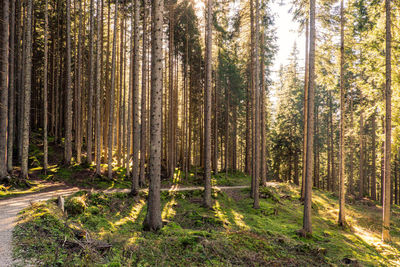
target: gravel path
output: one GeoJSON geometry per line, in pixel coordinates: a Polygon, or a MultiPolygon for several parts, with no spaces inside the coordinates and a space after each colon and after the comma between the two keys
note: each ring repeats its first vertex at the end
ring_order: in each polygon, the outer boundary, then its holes
{"type": "MultiPolygon", "coordinates": [[[[0,265],[5,267],[13,265],[12,254],[12,232],[17,220],[19,212],[34,202],[43,201],[55,198],[61,195],[66,196],[78,191],[82,189],[75,187],[71,187],[61,183],[45,183],[43,188],[39,192],[31,193],[3,200],[0,200],[0,265]]],[[[170,188],[162,188],[161,191],[185,191],[200,190],[204,187],[198,186],[185,187],[173,186],[170,188]]],[[[216,186],[212,188],[223,190],[228,190],[249,188],[249,186],[216,186]]],[[[122,192],[127,193],[131,191],[128,189],[112,189],[108,190],[94,190],[92,191],[109,193],[122,192]]],[[[141,191],[145,191],[148,189],[141,189],[141,191]]]]}

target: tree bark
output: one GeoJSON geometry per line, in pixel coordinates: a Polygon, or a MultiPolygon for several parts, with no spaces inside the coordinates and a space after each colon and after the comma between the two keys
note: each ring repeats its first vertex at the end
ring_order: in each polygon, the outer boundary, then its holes
{"type": "Polygon", "coordinates": [[[340,15],[341,28],[340,30],[341,34],[340,47],[340,132],[339,155],[339,213],[338,224],[342,226],[346,225],[346,221],[345,198],[345,156],[344,149],[345,129],[345,101],[344,78],[344,22],[344,0],[341,0],[340,15]]]}
{"type": "Polygon", "coordinates": [[[76,77],[77,79],[76,83],[77,87],[76,93],[77,95],[75,96],[77,104],[77,114],[75,114],[76,118],[77,118],[76,122],[77,122],[75,131],[76,131],[75,145],[76,153],[77,153],[76,160],[79,165],[81,163],[82,149],[82,123],[83,119],[82,112],[82,91],[83,93],[82,86],[83,86],[82,79],[82,57],[83,59],[82,50],[82,46],[84,42],[83,32],[83,18],[82,1],[79,1],[79,28],[78,33],[79,31],[78,38],[78,72],[76,77]]]}
{"type": "Polygon", "coordinates": [[[43,144],[44,154],[43,169],[46,174],[48,165],[48,101],[47,97],[48,93],[48,39],[49,24],[48,17],[48,0],[45,0],[45,18],[44,41],[44,59],[43,82],[43,144]]]}
{"type": "Polygon", "coordinates": [[[90,55],[89,85],[88,104],[87,111],[87,133],[86,137],[87,153],[87,162],[92,165],[92,151],[93,129],[93,105],[94,83],[95,60],[94,57],[94,23],[95,25],[94,18],[94,0],[90,0],[90,24],[89,51],[90,55]]]}
{"type": "Polygon", "coordinates": [[[139,44],[140,40],[139,31],[140,7],[139,0],[134,0],[134,56],[133,65],[134,63],[133,76],[133,157],[132,180],[132,189],[131,193],[134,195],[138,194],[139,184],[139,162],[140,136],[139,113],[139,63],[140,59],[139,52],[139,44]]]}
{"type": "Polygon", "coordinates": [[[309,67],[309,83],[307,101],[308,105],[307,110],[307,140],[306,161],[305,184],[304,214],[303,221],[303,231],[304,235],[312,234],[311,212],[312,208],[312,175],[313,159],[312,155],[313,151],[313,144],[314,114],[314,99],[315,77],[315,29],[315,0],[310,0],[310,44],[309,67]]]}
{"type": "Polygon", "coordinates": [[[110,97],[109,118],[108,141],[108,178],[112,180],[112,172],[113,152],[113,143],[114,131],[113,126],[114,128],[114,116],[115,94],[115,80],[116,58],[116,49],[117,35],[118,13],[118,0],[115,0],[115,6],[114,29],[113,43],[112,52],[112,61],[111,80],[110,97]]]}
{"type": "Polygon", "coordinates": [[[72,153],[72,102],[73,92],[71,86],[71,25],[70,4],[70,0],[67,0],[66,3],[67,29],[66,52],[67,53],[66,58],[66,100],[67,108],[66,106],[65,131],[65,141],[64,160],[67,165],[71,165],[72,153]]]}
{"type": "Polygon", "coordinates": [[[364,194],[364,149],[364,137],[363,139],[364,131],[364,127],[363,112],[361,109],[360,120],[360,138],[359,136],[360,142],[360,148],[359,167],[359,196],[358,196],[360,199],[363,198],[364,194]]]}
{"type": "Polygon", "coordinates": [[[11,1],[10,14],[11,15],[10,20],[10,39],[9,65],[9,86],[8,91],[9,89],[8,96],[9,100],[8,107],[9,112],[8,113],[8,125],[7,148],[7,171],[11,172],[13,168],[13,154],[14,138],[15,132],[14,134],[15,114],[15,89],[17,80],[15,76],[15,57],[18,53],[15,48],[16,47],[15,42],[15,18],[16,14],[15,9],[15,1],[11,1]]]}
{"type": "Polygon", "coordinates": [[[25,30],[25,53],[24,80],[24,96],[23,100],[24,105],[23,112],[22,136],[21,167],[21,174],[22,178],[28,178],[28,158],[29,148],[30,114],[31,90],[31,85],[32,53],[32,18],[33,4],[33,0],[28,0],[27,5],[27,10],[25,30]]]}
{"type": "Polygon", "coordinates": [[[0,150],[0,179],[8,175],[7,168],[7,143],[8,103],[9,83],[8,85],[9,67],[9,4],[9,0],[3,0],[2,3],[2,11],[1,18],[2,16],[1,39],[1,62],[0,85],[0,150]]]}
{"type": "Polygon", "coordinates": [[[308,125],[307,127],[308,109],[308,102],[309,73],[309,22],[307,18],[305,26],[306,27],[305,36],[306,34],[305,54],[305,67],[304,90],[304,99],[303,110],[304,120],[303,137],[302,166],[302,179],[301,196],[301,200],[304,200],[305,196],[305,188],[306,166],[306,162],[307,140],[307,133],[308,125]]]}
{"type": "Polygon", "coordinates": [[[147,29],[148,5],[147,0],[143,0],[143,36],[142,59],[142,80],[141,103],[141,110],[140,147],[140,172],[139,179],[144,185],[145,181],[145,173],[146,156],[147,149],[146,151],[147,143],[146,145],[147,139],[147,77],[147,69],[148,61],[147,63],[148,44],[147,29]]]}
{"type": "Polygon", "coordinates": [[[259,186],[260,164],[260,88],[259,79],[260,75],[259,60],[259,36],[260,32],[259,19],[259,14],[260,10],[259,5],[259,0],[256,0],[255,11],[255,49],[254,53],[255,61],[255,77],[254,81],[255,95],[255,134],[254,132],[255,140],[254,144],[255,152],[254,154],[255,158],[255,169],[253,173],[254,177],[254,199],[253,208],[257,209],[260,208],[259,199],[259,186]]]}
{"type": "Polygon", "coordinates": [[[213,0],[208,0],[207,5],[207,23],[206,46],[206,82],[205,95],[204,104],[205,102],[204,111],[205,115],[204,126],[204,184],[205,188],[204,195],[204,205],[208,208],[212,208],[211,189],[211,101],[212,79],[212,32],[213,10],[213,0]]]}
{"type": "Polygon", "coordinates": [[[144,221],[144,229],[156,231],[162,227],[161,214],[160,187],[161,154],[161,109],[163,84],[162,71],[163,66],[162,61],[163,51],[162,47],[163,39],[163,0],[152,0],[152,19],[153,23],[152,32],[152,41],[151,58],[152,62],[151,67],[151,109],[150,132],[150,178],[149,193],[146,217],[144,221]]]}
{"type": "Polygon", "coordinates": [[[374,112],[372,116],[372,158],[371,183],[371,197],[373,200],[377,200],[376,193],[376,110],[374,110],[374,112]]]}
{"type": "Polygon", "coordinates": [[[101,34],[101,26],[102,22],[101,11],[102,10],[101,1],[98,0],[97,5],[97,54],[96,65],[97,63],[96,70],[97,68],[96,75],[96,115],[95,113],[96,121],[96,174],[100,176],[101,174],[101,120],[100,116],[101,90],[101,59],[102,55],[101,46],[102,41],[101,34]]]}
{"type": "Polygon", "coordinates": [[[386,18],[386,75],[385,98],[385,112],[386,116],[385,121],[385,139],[384,162],[384,176],[383,217],[382,234],[382,238],[384,242],[389,242],[391,238],[389,233],[390,227],[390,201],[391,169],[390,165],[391,149],[391,97],[392,93],[391,84],[391,20],[391,0],[385,0],[386,18]]]}

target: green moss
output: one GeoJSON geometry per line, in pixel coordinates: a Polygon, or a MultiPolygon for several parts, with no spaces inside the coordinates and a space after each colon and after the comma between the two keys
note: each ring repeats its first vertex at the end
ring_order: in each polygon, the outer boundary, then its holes
{"type": "Polygon", "coordinates": [[[85,198],[84,196],[73,196],[75,197],[68,198],[65,202],[65,209],[69,215],[74,216],[81,214],[85,211],[86,207],[85,198]]]}

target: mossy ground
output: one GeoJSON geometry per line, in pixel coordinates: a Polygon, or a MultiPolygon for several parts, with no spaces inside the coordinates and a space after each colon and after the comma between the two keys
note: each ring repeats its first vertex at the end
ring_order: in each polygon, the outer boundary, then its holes
{"type": "Polygon", "coordinates": [[[14,230],[15,256],[22,259],[34,260],[34,264],[52,266],[58,265],[105,266],[235,266],[343,266],[348,259],[365,266],[400,266],[400,209],[396,205],[393,209],[392,231],[393,243],[384,245],[380,240],[381,222],[381,208],[377,203],[348,205],[348,219],[349,227],[345,229],[338,227],[336,221],[338,209],[337,198],[332,194],[315,190],[313,196],[313,236],[309,238],[300,237],[298,231],[302,225],[302,205],[298,199],[299,193],[297,188],[287,184],[275,184],[275,186],[262,190],[261,209],[253,210],[249,189],[214,192],[214,206],[211,211],[202,207],[202,192],[198,190],[187,192],[163,192],[162,197],[162,215],[165,225],[158,233],[142,231],[142,224],[146,211],[145,193],[133,199],[121,193],[107,195],[98,193],[80,192],[66,199],[67,215],[60,212],[55,201],[35,204],[22,212],[20,224],[14,230]],[[100,249],[95,246],[86,245],[88,240],[110,244],[112,248],[100,249]],[[78,212],[73,206],[80,202],[78,212]]]}

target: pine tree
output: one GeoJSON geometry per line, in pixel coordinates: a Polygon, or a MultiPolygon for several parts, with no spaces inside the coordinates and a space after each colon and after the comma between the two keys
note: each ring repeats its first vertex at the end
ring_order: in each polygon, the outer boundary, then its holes
{"type": "Polygon", "coordinates": [[[160,185],[161,157],[161,132],[162,114],[161,110],[163,82],[162,73],[163,64],[162,63],[163,51],[162,47],[163,37],[163,11],[164,9],[163,0],[152,0],[152,17],[153,25],[152,29],[151,70],[151,99],[150,122],[150,161],[149,172],[150,180],[147,213],[144,222],[144,229],[156,231],[162,227],[161,214],[160,185]]]}
{"type": "Polygon", "coordinates": [[[48,0],[45,0],[45,19],[44,42],[44,59],[43,82],[43,145],[44,153],[43,170],[47,173],[48,163],[48,96],[47,98],[48,92],[48,37],[49,26],[48,15],[48,0]]]}
{"type": "Polygon", "coordinates": [[[116,49],[117,35],[118,13],[118,0],[116,0],[115,3],[114,29],[114,33],[112,51],[112,60],[111,79],[110,98],[109,116],[108,123],[109,121],[108,136],[108,178],[112,180],[112,172],[113,152],[113,148],[114,128],[113,130],[114,124],[114,115],[115,93],[115,83],[116,61],[116,49]]]}
{"type": "Polygon", "coordinates": [[[32,20],[33,4],[33,0],[27,0],[27,10],[26,23],[24,26],[25,30],[24,59],[25,64],[24,67],[24,80],[23,107],[23,118],[21,138],[21,175],[24,179],[28,178],[28,161],[30,126],[30,117],[31,95],[31,85],[32,53],[32,20]]]}
{"type": "Polygon", "coordinates": [[[391,28],[391,0],[385,0],[386,20],[386,49],[385,53],[386,61],[386,73],[385,96],[385,138],[384,161],[384,180],[383,184],[384,188],[383,195],[383,217],[382,234],[382,238],[384,242],[388,242],[391,240],[389,230],[390,232],[390,216],[391,182],[391,167],[390,163],[391,151],[391,126],[392,128],[391,119],[391,97],[392,93],[391,84],[391,43],[392,39],[391,28]]]}
{"type": "Polygon", "coordinates": [[[102,41],[101,34],[101,27],[102,23],[101,10],[102,10],[101,1],[98,0],[97,5],[97,47],[96,70],[96,115],[95,113],[96,121],[95,123],[96,125],[96,174],[100,176],[101,174],[101,122],[100,114],[101,82],[101,59],[102,55],[101,46],[102,41]]]}
{"type": "Polygon", "coordinates": [[[207,208],[211,208],[212,204],[211,195],[211,98],[212,76],[212,30],[213,8],[213,0],[208,0],[207,5],[207,23],[206,46],[206,74],[205,97],[204,102],[205,104],[204,109],[205,113],[204,138],[205,138],[204,145],[204,182],[205,186],[204,195],[204,204],[207,208]]]}
{"type": "Polygon", "coordinates": [[[304,207],[303,228],[303,234],[305,235],[312,234],[311,214],[312,196],[312,181],[313,159],[312,155],[313,151],[313,145],[314,117],[314,99],[315,77],[315,35],[316,37],[315,29],[316,31],[315,22],[315,0],[310,0],[310,43],[309,66],[309,79],[307,109],[307,137],[306,156],[305,189],[304,207]]]}
{"type": "Polygon", "coordinates": [[[1,25],[1,38],[0,36],[1,45],[0,50],[1,48],[1,62],[0,85],[0,180],[8,175],[7,168],[7,133],[8,111],[8,96],[9,88],[8,86],[9,62],[9,0],[5,0],[2,4],[1,25]]]}
{"type": "Polygon", "coordinates": [[[66,58],[66,102],[67,106],[66,107],[65,130],[65,141],[64,160],[66,164],[70,165],[72,157],[72,106],[73,92],[71,86],[71,23],[70,4],[70,0],[66,0],[67,31],[66,52],[67,53],[66,58]]]}
{"type": "Polygon", "coordinates": [[[138,192],[139,186],[139,161],[140,139],[140,129],[139,120],[140,116],[139,111],[139,70],[140,72],[139,65],[140,60],[139,49],[140,36],[139,33],[140,7],[139,0],[134,0],[134,26],[133,24],[134,32],[134,44],[133,75],[133,157],[132,180],[132,189],[131,193],[135,196],[138,192]]]}
{"type": "Polygon", "coordinates": [[[345,160],[344,145],[345,123],[345,103],[344,94],[345,96],[344,87],[344,5],[343,0],[341,0],[340,13],[340,25],[341,23],[340,32],[341,39],[340,42],[340,129],[339,162],[339,216],[338,223],[342,226],[346,224],[345,213],[346,215],[345,208],[345,160]]]}

